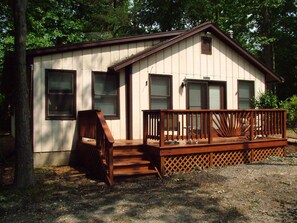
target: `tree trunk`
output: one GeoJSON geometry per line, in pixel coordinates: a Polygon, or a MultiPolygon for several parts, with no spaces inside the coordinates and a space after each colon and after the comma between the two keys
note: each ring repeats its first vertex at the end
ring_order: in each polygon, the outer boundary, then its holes
{"type": "Polygon", "coordinates": [[[30,117],[29,96],[29,92],[27,83],[26,64],[26,14],[27,0],[14,0],[13,5],[14,16],[15,38],[15,48],[16,58],[15,62],[16,70],[15,75],[16,85],[16,105],[15,109],[16,127],[16,162],[15,177],[14,182],[16,187],[21,188],[28,187],[34,184],[33,153],[32,141],[30,123],[31,115],[30,117]]]}
{"type": "MultiPolygon", "coordinates": [[[[271,69],[273,69],[273,47],[272,43],[268,43],[268,44],[263,46],[263,59],[265,64],[271,69]]],[[[271,38],[271,26],[270,15],[269,11],[267,7],[264,8],[263,17],[263,22],[262,26],[263,30],[263,35],[267,37],[267,38],[271,38]]]]}

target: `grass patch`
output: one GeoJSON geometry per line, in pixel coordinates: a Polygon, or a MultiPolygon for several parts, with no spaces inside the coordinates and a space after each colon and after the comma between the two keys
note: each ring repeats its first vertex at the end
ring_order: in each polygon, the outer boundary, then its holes
{"type": "Polygon", "coordinates": [[[287,129],[287,137],[292,138],[296,138],[297,140],[297,134],[291,129],[287,129]]]}

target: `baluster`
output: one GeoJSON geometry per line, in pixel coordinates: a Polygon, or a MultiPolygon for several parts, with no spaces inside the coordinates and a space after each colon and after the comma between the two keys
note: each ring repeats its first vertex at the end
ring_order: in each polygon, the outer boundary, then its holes
{"type": "Polygon", "coordinates": [[[164,111],[160,111],[160,123],[158,127],[158,128],[160,131],[160,143],[159,141],[160,147],[163,147],[165,143],[164,130],[164,111]]]}
{"type": "Polygon", "coordinates": [[[208,143],[211,144],[212,144],[213,140],[212,131],[213,125],[212,127],[213,121],[213,112],[210,112],[209,115],[209,121],[208,125],[209,123],[208,134],[208,143]]]}
{"type": "Polygon", "coordinates": [[[181,137],[183,141],[185,138],[184,133],[185,127],[185,123],[184,125],[185,120],[185,116],[184,118],[185,114],[182,113],[182,126],[181,124],[182,137],[181,137]]]}
{"type": "Polygon", "coordinates": [[[198,127],[199,129],[198,124],[198,115],[199,115],[197,111],[195,114],[195,122],[196,120],[195,129],[195,139],[198,143],[198,127]]]}
{"type": "Polygon", "coordinates": [[[171,120],[172,134],[172,140],[176,139],[175,138],[175,130],[174,126],[175,128],[174,123],[174,119],[175,115],[173,111],[171,114],[172,118],[171,120]]]}
{"type": "Polygon", "coordinates": [[[180,121],[179,120],[180,114],[181,113],[177,112],[177,140],[180,140],[180,121]]]}
{"type": "Polygon", "coordinates": [[[251,113],[250,120],[250,124],[249,122],[250,126],[250,140],[251,142],[254,138],[254,133],[255,129],[254,129],[256,124],[255,113],[253,110],[251,113]]]}

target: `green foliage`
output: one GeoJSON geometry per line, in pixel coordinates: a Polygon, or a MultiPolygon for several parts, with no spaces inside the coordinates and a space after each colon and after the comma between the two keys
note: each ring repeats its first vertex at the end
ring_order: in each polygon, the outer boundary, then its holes
{"type": "Polygon", "coordinates": [[[133,22],[144,32],[151,32],[168,31],[178,29],[182,29],[186,26],[185,21],[184,13],[186,5],[188,0],[179,1],[175,0],[165,0],[161,1],[157,0],[134,0],[134,8],[137,10],[134,10],[135,16],[133,22]]]}
{"type": "Polygon", "coordinates": [[[257,97],[255,97],[253,101],[254,107],[259,108],[267,109],[274,108],[278,108],[279,106],[279,101],[277,97],[272,91],[268,90],[267,92],[260,92],[257,97]]]}
{"type": "Polygon", "coordinates": [[[287,109],[287,127],[290,128],[297,134],[297,95],[293,95],[293,96],[283,102],[282,105],[283,108],[287,109]]]}
{"type": "MultiPolygon", "coordinates": [[[[288,0],[267,0],[263,1],[253,0],[226,0],[222,1],[216,0],[133,0],[103,0],[99,1],[89,0],[50,0],[46,1],[30,0],[28,4],[27,17],[27,48],[29,49],[70,43],[87,41],[154,32],[191,28],[206,21],[213,21],[228,34],[231,30],[235,40],[241,43],[244,47],[270,65],[277,73],[285,78],[285,83],[276,86],[279,98],[283,100],[297,93],[297,72],[296,68],[297,60],[297,6],[296,1],[288,0]]],[[[1,71],[4,53],[13,49],[14,33],[13,27],[12,12],[10,8],[11,0],[0,0],[0,69],[1,71]]]]}

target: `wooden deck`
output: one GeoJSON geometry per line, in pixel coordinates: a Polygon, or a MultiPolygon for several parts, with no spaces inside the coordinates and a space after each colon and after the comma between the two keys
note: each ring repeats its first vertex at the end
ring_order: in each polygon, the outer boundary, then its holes
{"type": "Polygon", "coordinates": [[[92,110],[79,113],[79,136],[78,148],[79,158],[91,174],[99,175],[105,182],[111,185],[115,182],[113,177],[152,174],[161,176],[168,175],[178,172],[184,172],[211,167],[219,167],[253,162],[265,159],[270,156],[284,156],[287,143],[285,132],[285,111],[281,110],[233,111],[194,111],[159,111],[145,112],[144,123],[144,138],[135,140],[114,140],[101,112],[92,110]],[[192,128],[194,123],[196,127],[192,128]]]}

